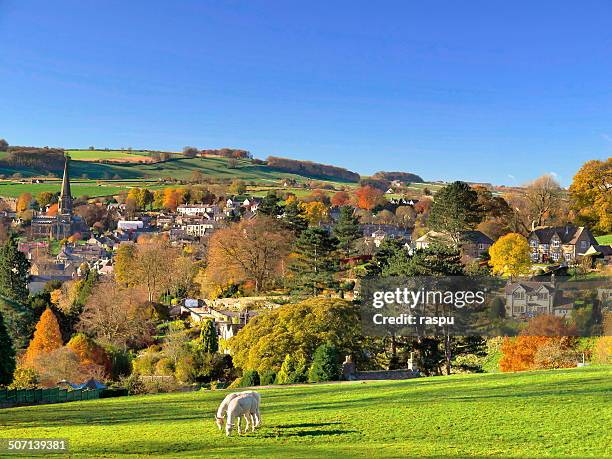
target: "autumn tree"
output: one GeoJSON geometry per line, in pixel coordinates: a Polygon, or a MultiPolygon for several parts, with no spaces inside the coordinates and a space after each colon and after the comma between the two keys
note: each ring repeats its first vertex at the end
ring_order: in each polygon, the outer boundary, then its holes
{"type": "Polygon", "coordinates": [[[16,211],[19,213],[24,212],[30,208],[30,204],[32,203],[32,195],[29,193],[25,192],[20,195],[19,196],[16,203],[16,211]]]}
{"type": "Polygon", "coordinates": [[[363,186],[356,190],[355,195],[357,201],[356,203],[358,207],[363,209],[370,210],[377,206],[380,202],[384,200],[383,193],[379,190],[371,186],[363,186]]]}
{"type": "Polygon", "coordinates": [[[13,374],[16,366],[15,351],[12,340],[9,335],[1,312],[0,313],[0,386],[11,384],[13,378],[13,374]]]}
{"type": "Polygon", "coordinates": [[[351,201],[350,195],[345,191],[338,191],[332,196],[331,200],[331,204],[336,207],[341,207],[350,204],[350,199],[351,201]]]}
{"type": "Polygon", "coordinates": [[[478,202],[478,195],[466,182],[456,181],[442,188],[436,195],[429,214],[428,225],[432,230],[447,234],[454,244],[459,245],[462,238],[462,233],[475,227],[482,219],[482,212],[478,202]]]}
{"type": "Polygon", "coordinates": [[[47,308],[41,316],[35,330],[33,338],[30,343],[23,358],[23,362],[26,366],[30,366],[34,364],[36,359],[42,354],[48,353],[54,350],[61,348],[63,344],[59,324],[57,318],[51,309],[47,308]]]}
{"type": "Polygon", "coordinates": [[[552,175],[546,174],[536,179],[527,185],[526,190],[526,199],[528,204],[527,211],[530,219],[536,227],[554,223],[560,209],[561,197],[561,189],[559,184],[552,175]]]}
{"type": "Polygon", "coordinates": [[[573,208],[577,211],[578,220],[583,224],[589,225],[592,229],[598,233],[604,234],[612,232],[612,156],[606,160],[593,160],[586,162],[576,174],[570,187],[570,195],[573,208]]]}
{"type": "Polygon", "coordinates": [[[516,371],[523,371],[541,368],[553,368],[575,366],[575,355],[573,350],[576,343],[575,330],[567,325],[562,318],[549,315],[539,315],[530,320],[527,326],[517,338],[505,338],[501,348],[502,356],[499,365],[502,372],[516,371]]]}
{"type": "Polygon", "coordinates": [[[36,200],[41,208],[44,208],[51,203],[54,197],[54,194],[50,192],[42,192],[37,194],[36,199],[36,200]]]}
{"type": "Polygon", "coordinates": [[[210,239],[208,255],[208,266],[206,270],[206,277],[214,285],[224,285],[229,281],[238,282],[253,281],[256,292],[263,291],[272,286],[276,277],[281,274],[285,259],[288,253],[292,235],[287,232],[276,218],[260,216],[255,219],[242,221],[215,232],[210,239]]]}
{"type": "Polygon", "coordinates": [[[328,209],[325,204],[319,201],[310,201],[312,202],[303,203],[302,206],[304,210],[305,215],[307,219],[310,224],[318,226],[325,222],[327,222],[329,218],[328,209]]]}
{"type": "Polygon", "coordinates": [[[269,370],[279,371],[286,355],[303,356],[309,362],[320,344],[329,343],[337,348],[342,355],[360,352],[362,339],[358,306],[341,299],[321,298],[312,298],[295,304],[288,304],[280,308],[263,312],[250,322],[234,337],[230,339],[229,343],[234,363],[237,367],[244,369],[256,369],[261,375],[269,370]]]}
{"type": "Polygon", "coordinates": [[[501,237],[490,247],[489,251],[490,259],[489,264],[492,268],[494,273],[499,275],[512,277],[527,273],[531,265],[530,252],[527,239],[522,235],[515,233],[510,233],[501,237]]]}
{"type": "Polygon", "coordinates": [[[198,155],[199,151],[196,147],[189,146],[185,146],[183,149],[183,154],[185,157],[192,158],[196,157],[198,155]]]}
{"type": "Polygon", "coordinates": [[[47,215],[52,217],[57,215],[59,211],[59,208],[58,203],[52,203],[48,208],[46,213],[47,215]]]}
{"type": "Polygon", "coordinates": [[[229,192],[234,195],[242,195],[247,192],[247,188],[246,183],[242,180],[234,179],[231,183],[229,187],[229,192]]]}
{"type": "Polygon", "coordinates": [[[158,300],[160,294],[168,290],[171,284],[172,271],[169,267],[169,262],[175,258],[178,254],[176,249],[170,246],[167,240],[159,237],[152,237],[139,239],[136,249],[136,256],[134,260],[133,269],[134,283],[142,286],[146,289],[149,302],[153,302],[158,300]]]}
{"type": "Polygon", "coordinates": [[[120,244],[114,256],[114,275],[117,282],[122,285],[127,286],[133,285],[136,283],[136,279],[134,275],[135,268],[136,246],[135,244],[131,242],[120,244]]]}
{"type": "Polygon", "coordinates": [[[123,349],[130,347],[143,347],[150,342],[153,330],[153,320],[154,310],[147,302],[147,293],[141,288],[125,288],[110,281],[101,284],[88,299],[80,318],[77,328],[103,343],[112,344],[123,349]]]}
{"type": "Polygon", "coordinates": [[[111,369],[111,363],[108,355],[102,346],[101,346],[88,336],[82,333],[76,333],[69,341],[66,345],[69,349],[73,351],[78,358],[81,365],[87,367],[97,366],[104,370],[105,372],[110,373],[111,369]]]}
{"type": "Polygon", "coordinates": [[[339,240],[338,247],[348,258],[353,250],[354,244],[357,240],[363,236],[359,223],[359,219],[354,213],[353,207],[345,205],[340,208],[340,215],[337,222],[333,227],[333,234],[339,240]]]}

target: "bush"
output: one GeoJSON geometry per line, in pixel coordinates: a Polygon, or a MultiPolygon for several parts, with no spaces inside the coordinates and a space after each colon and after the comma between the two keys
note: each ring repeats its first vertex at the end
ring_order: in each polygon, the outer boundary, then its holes
{"type": "Polygon", "coordinates": [[[138,357],[133,361],[133,373],[141,375],[151,375],[155,374],[155,366],[158,361],[161,357],[159,353],[146,352],[138,357]]]}
{"type": "Polygon", "coordinates": [[[271,385],[275,383],[276,377],[277,376],[275,371],[271,370],[268,370],[263,373],[262,374],[260,378],[260,384],[263,385],[271,385]]]}
{"type": "Polygon", "coordinates": [[[167,358],[159,359],[155,365],[155,374],[163,376],[173,376],[175,371],[174,364],[171,359],[167,358]]]}
{"type": "Polygon", "coordinates": [[[123,388],[126,389],[129,395],[137,395],[146,393],[146,389],[144,384],[142,380],[138,374],[135,373],[127,377],[120,379],[120,383],[123,388]]]}
{"type": "Polygon", "coordinates": [[[234,389],[238,388],[243,387],[241,382],[242,378],[237,378],[226,388],[230,389],[234,389]]]}
{"type": "Polygon", "coordinates": [[[339,360],[339,354],[337,348],[331,344],[321,344],[315,351],[312,364],[308,373],[308,380],[311,382],[318,382],[338,380],[340,375],[339,360]]]}
{"type": "Polygon", "coordinates": [[[37,371],[31,368],[17,367],[13,374],[13,379],[12,383],[7,387],[10,389],[34,389],[39,387],[39,376],[37,371]]]}
{"type": "Polygon", "coordinates": [[[256,386],[260,385],[260,378],[259,373],[255,370],[246,370],[243,375],[240,382],[240,387],[247,387],[256,386]]]}
{"type": "Polygon", "coordinates": [[[276,376],[275,384],[289,384],[291,376],[295,371],[296,364],[294,358],[290,354],[286,354],[285,358],[278,373],[276,376]]]}
{"type": "Polygon", "coordinates": [[[612,336],[601,336],[597,341],[593,349],[593,355],[592,359],[593,363],[602,364],[612,364],[612,336]]]}
{"type": "Polygon", "coordinates": [[[185,355],[179,359],[176,365],[175,371],[174,375],[177,380],[184,383],[190,383],[195,382],[196,378],[196,370],[193,357],[189,355],[185,355]]]}

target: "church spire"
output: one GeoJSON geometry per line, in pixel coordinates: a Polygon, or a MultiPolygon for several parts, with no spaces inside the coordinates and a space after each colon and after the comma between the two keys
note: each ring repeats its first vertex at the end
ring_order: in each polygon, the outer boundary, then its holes
{"type": "Polygon", "coordinates": [[[70,158],[66,155],[63,176],[62,186],[59,203],[59,214],[72,214],[72,200],[70,184],[69,171],[69,162],[70,158]]]}

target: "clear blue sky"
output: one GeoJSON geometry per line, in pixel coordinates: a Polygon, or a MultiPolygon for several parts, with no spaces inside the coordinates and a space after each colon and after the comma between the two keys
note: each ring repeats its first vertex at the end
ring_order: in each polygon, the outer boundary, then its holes
{"type": "Polygon", "coordinates": [[[612,1],[547,1],[410,1],[392,2],[352,1],[192,1],[54,1],[0,0],[0,135],[13,144],[73,147],[124,147],[178,150],[187,144],[203,148],[232,147],[249,149],[258,157],[277,155],[340,165],[365,174],[381,170],[413,171],[428,179],[460,179],[508,184],[520,183],[552,171],[567,185],[584,160],[609,157],[612,147],[612,1]]]}

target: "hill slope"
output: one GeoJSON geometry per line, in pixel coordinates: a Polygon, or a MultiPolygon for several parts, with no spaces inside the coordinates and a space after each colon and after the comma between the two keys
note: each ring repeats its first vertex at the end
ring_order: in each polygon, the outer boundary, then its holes
{"type": "MultiPolygon", "coordinates": [[[[251,181],[271,182],[291,178],[301,182],[312,179],[342,183],[350,183],[345,180],[339,179],[332,180],[314,175],[296,174],[280,171],[266,165],[256,164],[248,160],[235,160],[233,165],[228,158],[209,156],[205,157],[189,158],[177,155],[166,161],[148,164],[128,163],[107,164],[93,161],[91,159],[100,160],[100,151],[93,152],[79,151],[71,165],[71,173],[73,177],[95,179],[159,179],[171,177],[178,179],[188,179],[197,172],[210,179],[239,179],[251,181]],[[86,156],[92,152],[92,156],[86,156]]],[[[0,164],[0,174],[8,176],[18,173],[25,177],[46,176],[50,170],[22,167],[14,167],[4,164],[0,164]]],[[[110,151],[108,161],[116,160],[127,157],[138,158],[137,154],[123,154],[117,151],[110,151]]]]}
{"type": "Polygon", "coordinates": [[[133,397],[2,410],[0,438],[26,437],[69,438],[72,457],[111,457],[126,454],[150,456],[272,457],[395,457],[402,456],[439,457],[472,455],[482,457],[602,457],[609,454],[609,426],[612,421],[612,367],[606,367],[512,374],[468,375],[400,381],[332,384],[261,389],[263,427],[254,434],[226,439],[216,428],[212,417],[226,391],[203,392],[133,397]]]}

